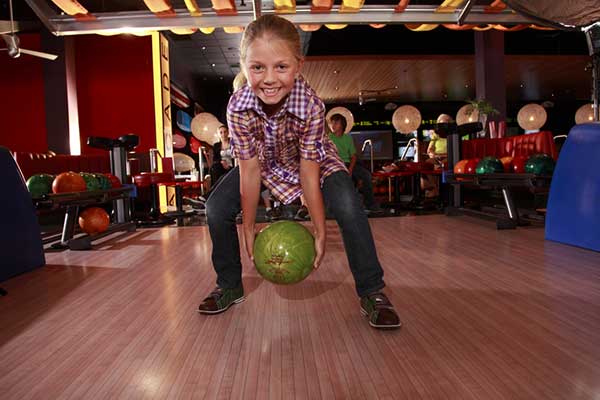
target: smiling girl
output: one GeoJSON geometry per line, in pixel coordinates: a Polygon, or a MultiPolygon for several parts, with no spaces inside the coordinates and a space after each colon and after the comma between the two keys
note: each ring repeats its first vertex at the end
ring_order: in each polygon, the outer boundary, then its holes
{"type": "Polygon", "coordinates": [[[325,253],[326,241],[325,206],[331,212],[340,227],[350,268],[354,278],[362,313],[367,315],[370,325],[377,328],[398,328],[401,323],[390,301],[381,291],[385,285],[368,221],[345,165],[338,156],[335,146],[329,139],[324,129],[325,113],[324,105],[300,74],[303,61],[299,35],[293,24],[282,17],[267,15],[257,19],[246,28],[240,45],[240,62],[246,83],[231,96],[227,111],[227,117],[233,153],[240,164],[220,180],[206,204],[206,213],[213,246],[212,259],[217,276],[217,288],[199,305],[199,312],[206,314],[219,313],[244,300],[239,243],[235,220],[241,206],[243,214],[242,230],[247,253],[252,260],[255,234],[255,220],[261,182],[284,204],[289,204],[303,194],[314,226],[316,256],[313,267],[318,269],[325,253]]]}

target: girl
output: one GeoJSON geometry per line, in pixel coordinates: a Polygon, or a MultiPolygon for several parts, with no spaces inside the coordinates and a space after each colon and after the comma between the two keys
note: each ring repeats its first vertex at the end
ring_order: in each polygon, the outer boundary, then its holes
{"type": "Polygon", "coordinates": [[[227,127],[222,125],[218,129],[218,133],[220,140],[213,145],[213,150],[212,165],[210,169],[211,181],[213,185],[216,185],[220,178],[228,172],[233,166],[233,160],[231,154],[229,135],[227,127]]]}
{"type": "Polygon", "coordinates": [[[257,19],[246,28],[240,46],[240,64],[247,83],[233,94],[228,104],[227,115],[233,153],[240,165],[222,178],[207,202],[207,218],[213,246],[212,259],[217,276],[217,288],[199,305],[199,312],[207,314],[219,313],[244,300],[240,254],[235,218],[241,207],[243,214],[242,230],[247,253],[252,260],[255,234],[255,220],[261,182],[284,204],[289,204],[303,194],[314,225],[316,257],[313,268],[318,268],[324,256],[326,241],[325,206],[330,210],[340,227],[349,263],[355,282],[363,314],[367,315],[371,326],[378,328],[398,328],[401,324],[393,306],[383,292],[383,271],[379,263],[367,218],[362,209],[351,179],[333,144],[328,138],[324,130],[325,106],[299,73],[303,62],[299,35],[293,24],[285,19],[274,15],[266,15],[257,19]]]}

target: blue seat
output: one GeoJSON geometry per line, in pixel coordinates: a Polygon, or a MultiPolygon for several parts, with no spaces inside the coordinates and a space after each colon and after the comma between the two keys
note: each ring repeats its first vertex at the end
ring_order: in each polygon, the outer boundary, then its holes
{"type": "Polygon", "coordinates": [[[600,170],[599,166],[600,154],[600,124],[581,124],[572,128],[562,148],[553,176],[548,201],[545,228],[545,235],[546,239],[593,250],[600,251],[600,207],[598,200],[600,196],[600,170]]]}
{"type": "Polygon", "coordinates": [[[7,148],[0,147],[0,180],[3,192],[0,198],[0,208],[2,223],[0,231],[0,281],[45,265],[45,260],[40,228],[38,222],[35,209],[21,173],[16,163],[7,148]]]}

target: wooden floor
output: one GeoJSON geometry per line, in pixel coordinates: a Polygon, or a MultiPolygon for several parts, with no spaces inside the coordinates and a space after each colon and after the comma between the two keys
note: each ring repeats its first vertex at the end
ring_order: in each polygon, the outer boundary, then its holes
{"type": "Polygon", "coordinates": [[[600,399],[600,254],[543,240],[542,228],[520,228],[514,231],[496,231],[494,223],[463,217],[430,216],[371,219],[387,283],[387,291],[405,323],[400,331],[382,332],[369,327],[360,312],[337,227],[330,221],[328,251],[322,267],[301,284],[279,288],[261,280],[246,259],[244,277],[247,300],[224,314],[206,317],[195,312],[200,301],[215,285],[210,259],[210,242],[206,226],[147,230],[97,246],[96,251],[47,254],[47,267],[2,283],[10,295],[0,299],[0,399],[190,398],[199,399],[600,399]]]}

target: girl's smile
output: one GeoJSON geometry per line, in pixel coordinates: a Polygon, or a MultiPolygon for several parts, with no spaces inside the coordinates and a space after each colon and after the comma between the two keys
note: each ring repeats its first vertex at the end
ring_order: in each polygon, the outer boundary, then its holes
{"type": "Polygon", "coordinates": [[[263,104],[263,109],[268,116],[275,114],[284,103],[287,96],[291,91],[303,61],[298,59],[286,41],[268,36],[255,39],[249,46],[246,53],[246,59],[243,64],[249,85],[263,104]]]}

